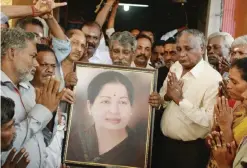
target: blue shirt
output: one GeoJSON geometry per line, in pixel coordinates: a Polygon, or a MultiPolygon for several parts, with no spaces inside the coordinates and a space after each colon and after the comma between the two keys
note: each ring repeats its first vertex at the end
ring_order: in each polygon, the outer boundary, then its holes
{"type": "MultiPolygon", "coordinates": [[[[35,100],[36,94],[35,96],[35,91],[33,87],[29,82],[25,83],[19,83],[19,87],[17,88],[5,73],[1,70],[1,95],[7,97],[11,98],[15,103],[15,113],[14,118],[16,122],[16,128],[17,136],[14,142],[13,146],[18,150],[23,147],[24,147],[29,154],[30,164],[29,162],[28,168],[46,168],[46,161],[47,156],[46,149],[46,144],[49,144],[51,142],[48,142],[52,136],[45,136],[51,134],[45,129],[47,125],[52,118],[52,113],[44,106],[40,104],[36,104],[35,100]],[[19,90],[19,95],[18,93],[16,90],[19,90]]],[[[1,159],[3,165],[7,157],[9,152],[1,152],[1,159]]]]}

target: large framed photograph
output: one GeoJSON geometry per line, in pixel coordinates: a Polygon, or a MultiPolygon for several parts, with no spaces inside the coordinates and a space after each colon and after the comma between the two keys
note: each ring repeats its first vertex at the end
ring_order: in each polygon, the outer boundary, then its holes
{"type": "Polygon", "coordinates": [[[75,62],[75,70],[78,80],[76,87],[73,88],[76,98],[75,103],[70,106],[69,110],[67,132],[65,138],[63,154],[63,161],[69,165],[79,167],[115,167],[120,168],[122,167],[145,168],[149,167],[151,155],[153,127],[153,119],[154,112],[148,102],[149,96],[156,88],[156,71],[151,69],[144,69],[124,67],[81,63],[75,62]]]}

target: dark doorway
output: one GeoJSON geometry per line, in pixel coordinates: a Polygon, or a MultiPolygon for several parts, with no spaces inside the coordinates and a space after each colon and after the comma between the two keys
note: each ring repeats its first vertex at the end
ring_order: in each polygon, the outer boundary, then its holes
{"type": "MultiPolygon", "coordinates": [[[[123,6],[120,6],[116,17],[115,28],[117,31],[128,30],[135,28],[142,30],[150,30],[154,32],[158,38],[163,34],[174,29],[184,26],[188,25],[189,28],[196,28],[204,31],[205,29],[207,13],[208,4],[208,0],[189,0],[183,5],[180,3],[175,3],[170,0],[121,0],[121,3],[144,4],[150,5],[148,8],[136,7],[130,7],[129,11],[127,12],[123,10],[123,6]]],[[[62,8],[60,12],[60,24],[66,28],[80,24],[86,20],[94,20],[96,16],[95,10],[97,5],[99,4],[101,0],[67,0],[69,5],[65,8],[62,8]]]]}

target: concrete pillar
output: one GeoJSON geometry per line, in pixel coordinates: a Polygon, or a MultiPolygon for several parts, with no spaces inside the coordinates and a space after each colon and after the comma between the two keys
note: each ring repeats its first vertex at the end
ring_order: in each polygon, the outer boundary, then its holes
{"type": "Polygon", "coordinates": [[[209,0],[208,5],[208,12],[205,33],[206,37],[212,33],[221,31],[222,19],[222,0],[209,0]]]}

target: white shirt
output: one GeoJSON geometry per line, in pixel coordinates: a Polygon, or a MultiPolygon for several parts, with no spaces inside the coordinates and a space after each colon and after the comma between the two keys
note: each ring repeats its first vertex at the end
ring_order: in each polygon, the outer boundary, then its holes
{"type": "MultiPolygon", "coordinates": [[[[150,63],[150,62],[149,61],[146,67],[148,69],[156,69],[148,64],[150,63]]],[[[130,66],[132,67],[136,67],[135,63],[134,62],[133,60],[130,66]]]]}
{"type": "Polygon", "coordinates": [[[105,39],[103,36],[100,41],[100,43],[94,54],[89,60],[90,63],[103,64],[107,64],[111,65],[112,63],[112,61],[110,57],[110,54],[108,46],[106,46],[105,39]]]}
{"type": "MultiPolygon", "coordinates": [[[[173,101],[169,102],[165,102],[164,106],[167,106],[162,117],[161,124],[161,129],[164,135],[170,138],[178,140],[188,141],[195,140],[199,138],[204,138],[210,131],[212,126],[214,106],[216,102],[216,98],[217,96],[219,83],[222,79],[221,75],[215,70],[206,62],[202,59],[190,72],[188,72],[181,78],[182,73],[183,69],[182,65],[178,62],[177,62],[171,66],[170,71],[175,73],[178,79],[183,80],[184,83],[183,88],[183,95],[184,99],[178,105],[173,101]]],[[[161,98],[163,98],[167,91],[167,79],[166,79],[160,91],[161,98]]]]}
{"type": "MultiPolygon", "coordinates": [[[[40,104],[36,104],[35,100],[36,96],[35,94],[35,90],[32,85],[28,82],[24,83],[23,82],[19,83],[19,91],[20,95],[15,91],[16,87],[5,73],[1,70],[1,87],[0,91],[2,96],[8,97],[12,99],[15,103],[15,114],[14,116],[16,124],[15,125],[17,136],[14,142],[13,146],[19,151],[23,146],[29,154],[29,158],[30,162],[27,167],[30,168],[46,168],[46,160],[48,156],[46,152],[46,144],[49,144],[52,138],[53,134],[47,130],[46,126],[52,118],[52,113],[44,106],[40,104]]],[[[5,163],[10,150],[7,152],[1,152],[1,164],[5,163]]]]}

